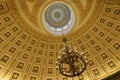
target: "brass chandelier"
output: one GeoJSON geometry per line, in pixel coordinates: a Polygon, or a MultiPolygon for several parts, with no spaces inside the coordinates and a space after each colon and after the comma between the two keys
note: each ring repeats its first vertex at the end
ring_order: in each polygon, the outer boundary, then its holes
{"type": "Polygon", "coordinates": [[[83,73],[86,69],[87,59],[85,56],[84,57],[82,52],[81,54],[77,48],[73,48],[72,45],[72,44],[67,45],[67,38],[64,37],[64,35],[63,35],[63,39],[64,45],[59,54],[57,61],[57,67],[59,71],[63,76],[72,77],[78,76],[83,73]]]}

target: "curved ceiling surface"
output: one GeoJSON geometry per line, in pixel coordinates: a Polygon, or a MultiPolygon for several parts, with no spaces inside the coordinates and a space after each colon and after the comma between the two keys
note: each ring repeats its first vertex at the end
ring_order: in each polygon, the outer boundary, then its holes
{"type": "MultiPolygon", "coordinates": [[[[14,18],[19,19],[16,21],[21,21],[21,25],[27,25],[33,29],[33,28],[37,30],[40,33],[45,36],[50,37],[51,37],[52,34],[48,34],[50,33],[45,29],[46,25],[44,25],[44,23],[43,16],[44,12],[48,6],[49,5],[56,3],[61,3],[59,2],[66,4],[70,9],[71,7],[71,9],[74,14],[71,16],[73,16],[72,19],[73,17],[72,21],[75,24],[70,25],[75,27],[72,28],[72,30],[69,30],[68,36],[71,36],[71,34],[75,35],[77,33],[74,33],[79,31],[77,30],[81,30],[81,33],[78,34],[80,34],[85,32],[87,30],[81,29],[83,25],[84,26],[83,28],[87,27],[86,28],[86,29],[90,27],[90,25],[85,26],[85,22],[87,24],[91,24],[93,23],[88,21],[90,21],[90,18],[92,18],[94,13],[96,9],[96,8],[100,9],[100,5],[99,7],[97,7],[97,3],[98,5],[102,4],[97,2],[99,1],[94,0],[88,1],[87,0],[83,1],[82,0],[80,1],[76,1],[70,0],[71,1],[66,0],[50,1],[43,0],[45,1],[37,1],[37,0],[32,2],[28,0],[29,1],[23,1],[25,0],[19,1],[20,0],[16,0],[12,2],[11,1],[9,5],[8,3],[10,10],[11,8],[12,13],[14,14],[15,11],[16,15],[14,15],[14,18]],[[16,9],[17,7],[17,11],[13,9],[13,6],[11,4],[13,4],[16,9]],[[19,18],[18,16],[19,14],[19,18]]],[[[55,38],[58,37],[60,36],[55,36],[55,38]]]]}
{"type": "MultiPolygon", "coordinates": [[[[100,80],[120,70],[120,1],[118,0],[0,0],[0,80],[77,80],[78,78],[81,80],[100,80]],[[44,23],[44,18],[45,12],[48,8],[50,6],[56,3],[63,4],[67,4],[67,5],[66,9],[68,6],[70,10],[73,11],[73,17],[74,15],[73,23],[71,28],[65,35],[67,38],[69,43],[76,47],[82,52],[84,52],[84,55],[87,56],[88,60],[87,69],[83,74],[77,77],[71,78],[65,77],[60,74],[56,68],[56,60],[59,53],[59,51],[62,47],[62,36],[60,35],[55,35],[50,32],[45,28],[47,27],[44,23]]],[[[59,9],[56,10],[52,12],[53,16],[53,19],[61,19],[62,15],[61,9],[57,10],[59,9]]],[[[65,13],[67,13],[66,20],[68,19],[68,12],[65,13]]],[[[59,24],[57,24],[57,27],[59,27],[59,24]]],[[[51,23],[52,21],[48,22],[51,23]]],[[[50,12],[46,13],[47,14],[50,12]]]]}

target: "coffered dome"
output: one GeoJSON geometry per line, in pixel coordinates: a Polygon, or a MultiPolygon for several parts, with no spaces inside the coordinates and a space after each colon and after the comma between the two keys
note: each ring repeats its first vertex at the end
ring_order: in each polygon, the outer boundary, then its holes
{"type": "Polygon", "coordinates": [[[113,74],[120,71],[120,0],[0,0],[0,80],[100,80],[113,74]],[[59,53],[63,46],[62,38],[62,30],[67,40],[67,44],[71,44],[75,47],[87,57],[88,61],[87,68],[85,72],[79,76],[71,78],[61,75],[56,67],[56,61],[58,57],[59,53]]]}

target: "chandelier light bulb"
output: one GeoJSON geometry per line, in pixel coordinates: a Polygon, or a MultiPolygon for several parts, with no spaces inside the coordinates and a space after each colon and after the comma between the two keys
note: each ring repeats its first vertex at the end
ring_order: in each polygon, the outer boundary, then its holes
{"type": "Polygon", "coordinates": [[[75,50],[77,50],[76,46],[74,49],[75,50]]]}
{"type": "Polygon", "coordinates": [[[61,54],[65,55],[67,53],[64,52],[61,54]]]}
{"type": "Polygon", "coordinates": [[[57,60],[56,63],[57,64],[58,64],[57,60]]]}
{"type": "Polygon", "coordinates": [[[88,57],[84,56],[85,59],[88,57]]]}
{"type": "Polygon", "coordinates": [[[85,62],[88,63],[87,59],[85,62]]]}
{"type": "Polygon", "coordinates": [[[61,56],[58,56],[58,59],[61,59],[61,56]]]}
{"type": "Polygon", "coordinates": [[[59,66],[56,66],[56,69],[59,69],[59,66]]]}
{"type": "Polygon", "coordinates": [[[81,52],[81,56],[82,55],[85,53],[81,52]]]}
{"type": "Polygon", "coordinates": [[[75,51],[76,52],[78,52],[77,48],[75,51]]]}

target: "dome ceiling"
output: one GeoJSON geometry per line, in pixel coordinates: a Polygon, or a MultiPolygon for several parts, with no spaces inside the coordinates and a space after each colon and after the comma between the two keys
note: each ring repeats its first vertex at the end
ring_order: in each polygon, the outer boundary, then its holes
{"type": "Polygon", "coordinates": [[[120,70],[120,0],[0,0],[0,80],[76,80],[79,78],[81,80],[100,80],[110,75],[111,75],[120,70]],[[50,32],[51,28],[47,26],[47,24],[51,25],[53,29],[54,28],[59,28],[63,25],[69,24],[71,22],[70,28],[68,32],[64,32],[68,40],[68,43],[70,43],[84,53],[83,55],[87,56],[88,60],[87,70],[83,74],[77,77],[71,78],[65,77],[60,74],[56,68],[56,60],[60,50],[63,46],[62,41],[62,36],[54,34],[50,32]]]}

